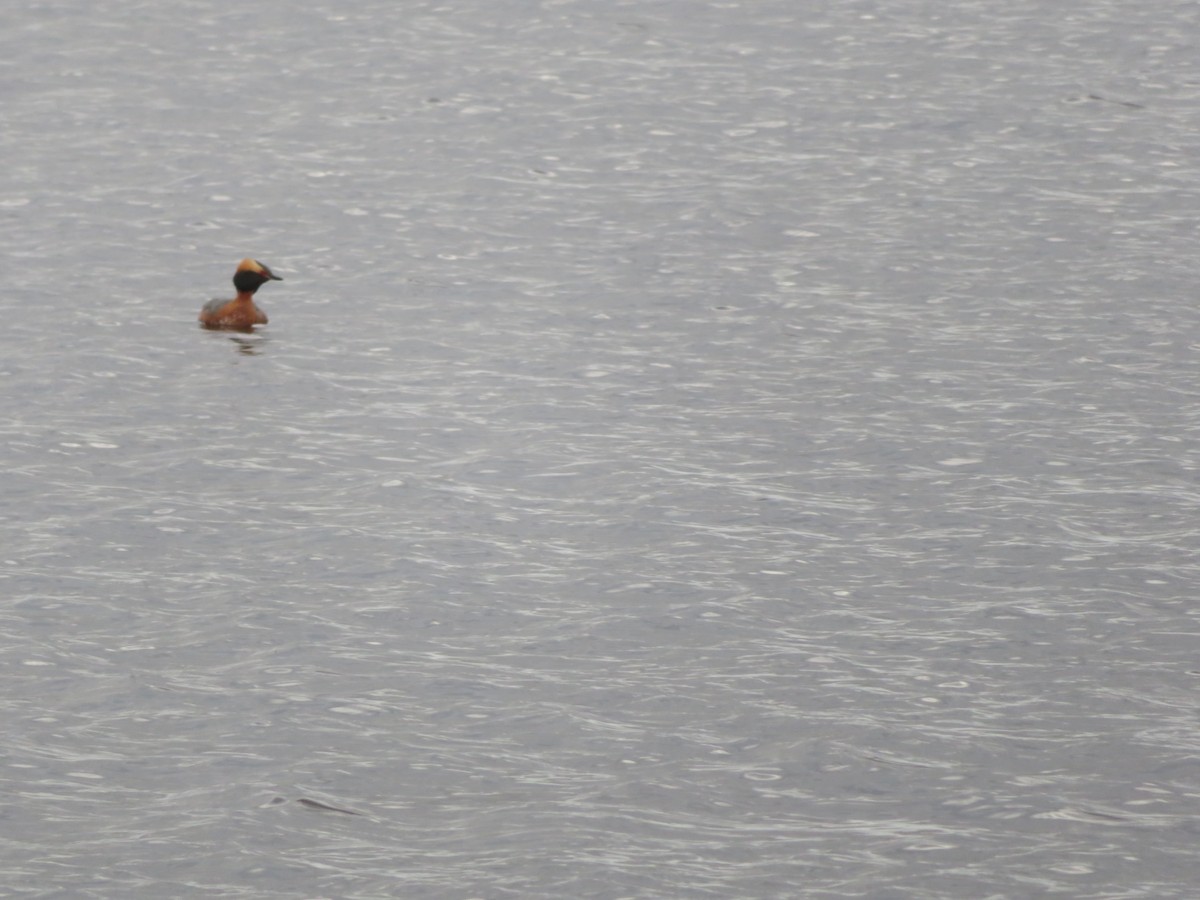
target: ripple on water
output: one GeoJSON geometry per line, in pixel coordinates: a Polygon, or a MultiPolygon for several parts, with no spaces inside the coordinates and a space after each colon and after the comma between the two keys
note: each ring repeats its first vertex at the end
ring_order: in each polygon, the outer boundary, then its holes
{"type": "Polygon", "coordinates": [[[1194,176],[1179,152],[1193,137],[1184,16],[1113,0],[1068,17],[1035,4],[938,10],[669,3],[613,11],[598,4],[410,6],[402,17],[372,0],[272,17],[198,0],[186,20],[154,8],[102,32],[72,14],[19,13],[6,40],[25,87],[8,98],[0,202],[11,264],[0,399],[0,651],[8,832],[0,857],[11,889],[88,895],[657,897],[946,896],[1190,897],[1197,877],[1191,804],[1198,758],[1194,719],[1195,314],[1176,299],[1191,277],[1194,176]],[[252,336],[202,333],[194,312],[249,252],[286,274],[263,300],[273,323],[252,336]],[[267,36],[273,53],[225,65],[230,32],[267,36]],[[250,134],[228,98],[254,96],[250,134]]]}

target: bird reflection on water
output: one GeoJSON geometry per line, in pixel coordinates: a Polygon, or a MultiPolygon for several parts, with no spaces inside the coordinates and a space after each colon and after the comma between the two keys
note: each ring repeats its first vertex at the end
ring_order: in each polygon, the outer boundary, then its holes
{"type": "Polygon", "coordinates": [[[264,337],[255,339],[249,339],[241,336],[231,335],[228,337],[236,346],[237,352],[241,355],[253,356],[261,354],[267,343],[268,339],[264,337]]]}
{"type": "Polygon", "coordinates": [[[232,343],[237,354],[247,356],[256,356],[262,354],[270,340],[265,334],[255,333],[251,334],[237,333],[231,333],[227,331],[212,331],[211,335],[213,339],[222,341],[227,340],[232,343]]]}

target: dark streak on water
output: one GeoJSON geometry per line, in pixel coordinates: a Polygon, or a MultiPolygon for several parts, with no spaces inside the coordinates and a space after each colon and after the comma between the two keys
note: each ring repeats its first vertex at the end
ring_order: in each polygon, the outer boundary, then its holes
{"type": "Polygon", "coordinates": [[[298,798],[297,802],[306,808],[323,812],[330,812],[348,815],[357,816],[362,814],[353,811],[307,798],[298,798]]]}
{"type": "Polygon", "coordinates": [[[4,13],[0,209],[6,263],[0,405],[0,632],[3,885],[15,896],[130,897],[1191,897],[1196,892],[1200,739],[1197,717],[1198,318],[1195,297],[1200,14],[1193,4],[998,2],[634,2],[239,4],[201,0],[154,6],[59,0],[4,13]],[[246,254],[266,260],[287,279],[260,296],[272,325],[251,336],[202,333],[194,317],[246,254]]]}

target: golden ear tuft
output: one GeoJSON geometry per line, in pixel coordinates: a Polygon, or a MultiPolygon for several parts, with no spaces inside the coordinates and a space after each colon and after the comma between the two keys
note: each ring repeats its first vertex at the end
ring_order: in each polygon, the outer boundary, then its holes
{"type": "Polygon", "coordinates": [[[249,271],[261,274],[263,273],[263,269],[262,265],[252,258],[244,258],[239,264],[236,271],[249,271]]]}

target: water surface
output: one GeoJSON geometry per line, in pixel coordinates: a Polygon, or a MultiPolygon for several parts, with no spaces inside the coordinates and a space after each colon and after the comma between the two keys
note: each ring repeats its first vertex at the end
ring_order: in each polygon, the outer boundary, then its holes
{"type": "Polygon", "coordinates": [[[1197,880],[1197,430],[1195,269],[1200,15],[1191,4],[909,3],[657,2],[234,4],[216,0],[146,5],[60,0],[4,13],[0,205],[6,276],[0,403],[1,870],[13,897],[1010,897],[1189,898],[1197,880]],[[252,335],[201,332],[193,319],[248,254],[285,276],[257,295],[272,322],[252,335]]]}

